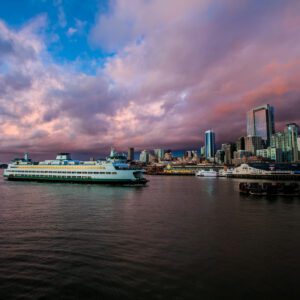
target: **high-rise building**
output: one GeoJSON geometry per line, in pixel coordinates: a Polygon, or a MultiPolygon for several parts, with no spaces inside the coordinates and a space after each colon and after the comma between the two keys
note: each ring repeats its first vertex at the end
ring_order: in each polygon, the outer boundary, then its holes
{"type": "Polygon", "coordinates": [[[224,158],[225,154],[224,150],[220,149],[216,151],[215,159],[216,163],[221,164],[225,163],[224,162],[224,158]]]}
{"type": "Polygon", "coordinates": [[[285,140],[285,134],[281,132],[277,132],[271,136],[271,139],[270,146],[273,148],[281,149],[282,151],[286,151],[285,140]]]}
{"type": "Polygon", "coordinates": [[[164,159],[164,155],[165,153],[164,149],[154,149],[154,153],[158,160],[159,161],[160,161],[164,159]]]}
{"type": "Polygon", "coordinates": [[[299,161],[298,160],[298,140],[297,142],[298,134],[298,129],[299,129],[298,125],[294,123],[289,123],[291,124],[287,124],[285,130],[285,139],[286,149],[288,157],[288,161],[293,162],[299,161]]]}
{"type": "Polygon", "coordinates": [[[286,127],[283,132],[279,132],[271,136],[271,147],[277,149],[279,149],[277,157],[278,156],[279,158],[280,152],[282,156],[281,160],[284,162],[295,162],[299,160],[298,136],[298,129],[299,131],[298,125],[294,123],[289,123],[286,127]]]}
{"type": "Polygon", "coordinates": [[[149,163],[149,152],[147,150],[143,150],[140,154],[139,160],[144,163],[149,163]]]}
{"type": "Polygon", "coordinates": [[[205,157],[205,146],[202,146],[200,150],[200,155],[201,157],[205,157]]]}
{"type": "Polygon", "coordinates": [[[270,142],[271,135],[275,133],[274,112],[274,108],[268,104],[261,106],[251,109],[247,114],[247,135],[250,136],[258,136],[262,138],[264,142],[267,146],[271,143],[270,142]]]}
{"type": "Polygon", "coordinates": [[[210,160],[214,158],[215,152],[215,134],[213,130],[207,130],[205,133],[205,158],[210,160]]]}
{"type": "Polygon", "coordinates": [[[129,161],[133,161],[134,159],[134,148],[129,148],[128,150],[128,154],[127,158],[129,161]]]}
{"type": "Polygon", "coordinates": [[[247,136],[245,139],[245,150],[252,153],[252,155],[256,155],[256,151],[263,148],[262,138],[259,136],[247,136]]]}
{"type": "Polygon", "coordinates": [[[224,163],[227,164],[232,164],[233,153],[235,149],[234,145],[233,145],[229,143],[227,144],[222,144],[222,146],[221,147],[224,152],[224,163]]]}
{"type": "Polygon", "coordinates": [[[243,137],[241,137],[237,140],[236,145],[237,151],[241,150],[245,150],[245,137],[241,136],[243,137]]]}

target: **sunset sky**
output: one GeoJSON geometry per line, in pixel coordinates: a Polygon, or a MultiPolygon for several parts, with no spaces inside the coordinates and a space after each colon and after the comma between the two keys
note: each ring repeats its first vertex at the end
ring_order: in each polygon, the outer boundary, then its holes
{"type": "Polygon", "coordinates": [[[52,157],[56,152],[67,151],[83,156],[105,153],[112,145],[123,151],[132,146],[139,150],[158,148],[185,149],[199,149],[203,143],[204,131],[211,129],[215,130],[218,143],[234,141],[246,132],[246,113],[250,108],[267,103],[275,107],[276,130],[281,130],[286,122],[300,122],[300,0],[110,0],[22,0],[0,1],[0,161],[12,158],[15,154],[27,151],[38,157],[52,157]]]}

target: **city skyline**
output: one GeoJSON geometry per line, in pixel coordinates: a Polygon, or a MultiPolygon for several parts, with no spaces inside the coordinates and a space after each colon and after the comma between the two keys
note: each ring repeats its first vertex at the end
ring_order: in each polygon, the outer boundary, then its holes
{"type": "Polygon", "coordinates": [[[246,112],[255,107],[268,103],[275,108],[276,131],[282,131],[287,123],[300,123],[300,114],[297,108],[300,101],[300,43],[298,37],[300,26],[297,14],[300,8],[300,1],[223,1],[157,1],[133,1],[129,8],[124,0],[110,1],[89,1],[88,5],[77,1],[12,1],[0,4],[0,160],[10,160],[15,153],[30,152],[41,158],[60,151],[70,151],[79,156],[92,156],[107,153],[111,145],[125,152],[130,146],[140,150],[153,148],[174,149],[199,149],[204,143],[204,132],[211,127],[216,133],[217,144],[236,140],[246,133],[246,112]]]}

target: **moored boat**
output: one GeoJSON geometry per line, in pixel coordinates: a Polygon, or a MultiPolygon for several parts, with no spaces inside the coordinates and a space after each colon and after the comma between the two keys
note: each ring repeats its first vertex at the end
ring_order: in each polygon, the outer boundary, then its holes
{"type": "Polygon", "coordinates": [[[211,170],[199,170],[198,173],[197,171],[195,175],[197,176],[204,177],[218,177],[218,172],[213,170],[214,169],[209,169],[211,170]]]}
{"type": "Polygon", "coordinates": [[[276,184],[269,182],[262,183],[254,182],[241,182],[239,185],[239,189],[241,193],[246,194],[258,196],[300,196],[300,192],[299,185],[298,183],[288,183],[290,184],[282,183],[274,183],[276,184]]]}

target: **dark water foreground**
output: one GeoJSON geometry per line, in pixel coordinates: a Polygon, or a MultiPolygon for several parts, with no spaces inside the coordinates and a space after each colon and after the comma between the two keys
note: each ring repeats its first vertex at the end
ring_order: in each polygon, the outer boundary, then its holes
{"type": "Polygon", "coordinates": [[[300,199],[286,199],[278,198],[271,200],[241,196],[237,190],[239,180],[185,177],[149,177],[150,183],[146,188],[98,186],[93,185],[5,182],[0,178],[0,299],[217,299],[298,298],[300,289],[300,199]]]}

